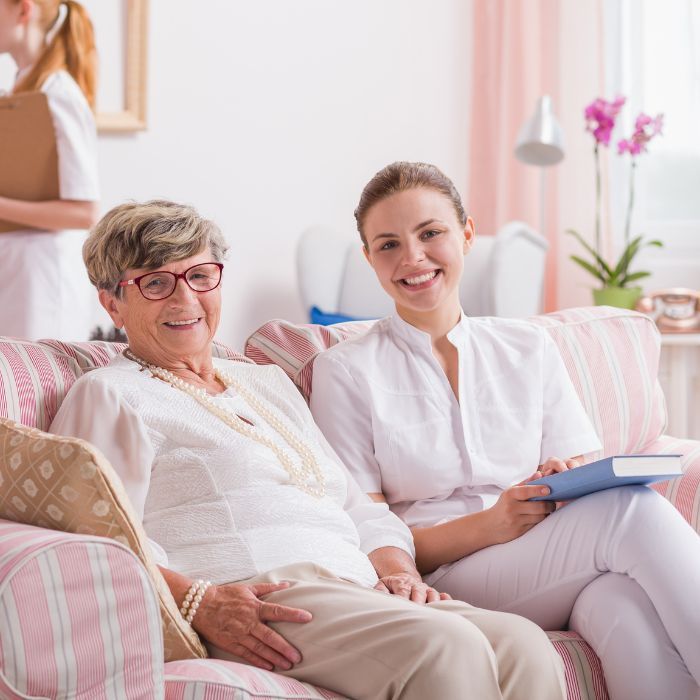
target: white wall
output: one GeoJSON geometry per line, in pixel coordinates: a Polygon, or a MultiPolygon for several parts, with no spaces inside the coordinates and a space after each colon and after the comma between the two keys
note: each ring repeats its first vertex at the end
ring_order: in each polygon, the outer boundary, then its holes
{"type": "Polygon", "coordinates": [[[352,212],[364,184],[380,167],[397,158],[435,162],[451,176],[462,193],[466,191],[469,86],[469,3],[462,0],[352,0],[258,0],[254,2],[151,0],[147,131],[137,135],[100,137],[100,164],[104,210],[126,199],[165,197],[192,203],[222,226],[231,246],[224,287],[224,314],[218,337],[240,348],[247,334],[274,316],[304,322],[305,314],[297,295],[294,256],[297,237],[305,227],[319,222],[346,228],[354,226],[352,212]]]}

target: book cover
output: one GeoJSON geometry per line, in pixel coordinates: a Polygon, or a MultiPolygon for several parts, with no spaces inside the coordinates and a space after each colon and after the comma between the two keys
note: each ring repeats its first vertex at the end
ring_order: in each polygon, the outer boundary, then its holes
{"type": "Polygon", "coordinates": [[[546,485],[551,489],[550,494],[529,499],[535,501],[545,500],[558,501],[570,500],[598,491],[625,485],[644,485],[671,479],[682,474],[680,455],[622,455],[607,457],[588,464],[531,481],[528,485],[546,485]]]}

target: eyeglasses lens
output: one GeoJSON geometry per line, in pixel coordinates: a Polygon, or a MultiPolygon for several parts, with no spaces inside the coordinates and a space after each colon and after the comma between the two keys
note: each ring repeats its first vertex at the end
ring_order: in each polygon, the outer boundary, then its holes
{"type": "MultiPolygon", "coordinates": [[[[142,293],[146,298],[155,300],[164,298],[172,294],[178,278],[175,274],[165,271],[160,271],[143,276],[140,281],[140,288],[142,293]]],[[[221,275],[221,270],[218,265],[206,263],[190,268],[186,274],[186,282],[191,289],[198,292],[205,292],[216,288],[220,281],[221,275]]]]}
{"type": "Polygon", "coordinates": [[[196,291],[208,291],[216,287],[220,281],[221,273],[219,266],[212,264],[201,264],[190,269],[187,273],[187,281],[190,287],[196,291]]]}
{"type": "Polygon", "coordinates": [[[176,280],[175,276],[171,273],[165,272],[157,272],[143,276],[140,281],[140,289],[144,296],[150,299],[159,299],[170,295],[173,290],[176,280]]]}

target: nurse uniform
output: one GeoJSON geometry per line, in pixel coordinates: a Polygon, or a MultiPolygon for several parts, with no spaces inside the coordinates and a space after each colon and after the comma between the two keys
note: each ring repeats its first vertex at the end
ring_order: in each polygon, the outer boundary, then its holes
{"type": "MultiPolygon", "coordinates": [[[[459,351],[458,401],[432,350],[431,337],[395,315],[377,322],[367,334],[336,345],[314,360],[311,406],[315,421],[362,488],[369,493],[383,493],[392,510],[412,528],[432,526],[492,507],[503,490],[527,478],[550,457],[567,458],[600,450],[601,444],[578,398],[556,346],[544,329],[524,321],[496,318],[462,318],[446,337],[459,351]]],[[[552,513],[526,533],[506,543],[488,546],[423,577],[434,588],[479,607],[524,615],[547,630],[570,628],[580,634],[600,657],[611,698],[695,698],[700,679],[700,607],[696,601],[700,586],[700,539],[671,504],[647,487],[622,487],[583,497],[552,513]]]]}
{"type": "MultiPolygon", "coordinates": [[[[81,250],[87,232],[78,230],[45,231],[39,230],[19,230],[0,234],[0,335],[32,340],[43,338],[56,338],[69,341],[88,340],[95,310],[95,295],[83,264],[81,250]]],[[[50,74],[40,90],[46,94],[56,133],[60,199],[98,201],[99,195],[96,149],[97,143],[95,120],[85,97],[69,73],[63,70],[50,74]]]]}

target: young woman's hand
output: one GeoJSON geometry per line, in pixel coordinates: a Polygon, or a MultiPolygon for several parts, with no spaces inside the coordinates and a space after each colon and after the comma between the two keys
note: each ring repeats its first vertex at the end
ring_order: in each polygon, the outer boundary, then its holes
{"type": "Polygon", "coordinates": [[[263,601],[260,597],[289,587],[287,582],[277,584],[265,583],[251,585],[243,584],[229,584],[212,586],[208,589],[193,621],[194,628],[203,638],[218,647],[260,668],[272,671],[275,666],[286,671],[301,660],[301,653],[268,625],[267,622],[282,622],[305,623],[312,619],[312,615],[307,611],[263,601]]]}
{"type": "Polygon", "coordinates": [[[529,481],[539,478],[543,475],[538,471],[527,480],[502,492],[496,504],[487,510],[491,516],[490,521],[493,544],[505,543],[519,537],[544,519],[548,515],[555,510],[555,503],[547,501],[528,501],[529,498],[549,494],[549,488],[541,485],[529,485],[529,481]]]}
{"type": "Polygon", "coordinates": [[[547,476],[554,473],[565,471],[569,469],[577,467],[581,465],[582,461],[580,457],[569,458],[564,460],[556,457],[551,457],[539,466],[537,471],[541,473],[541,476],[547,476]]]}
{"type": "Polygon", "coordinates": [[[417,603],[422,604],[444,600],[450,600],[451,596],[446,593],[442,593],[424,583],[419,576],[406,573],[396,573],[382,577],[375,586],[375,589],[407,599],[417,603]]]}
{"type": "MultiPolygon", "coordinates": [[[[582,465],[583,461],[583,455],[563,460],[556,457],[551,457],[538,467],[536,474],[541,474],[541,476],[547,476],[551,474],[566,471],[582,465]]],[[[557,510],[567,505],[570,501],[555,501],[555,507],[557,510]]]]}

